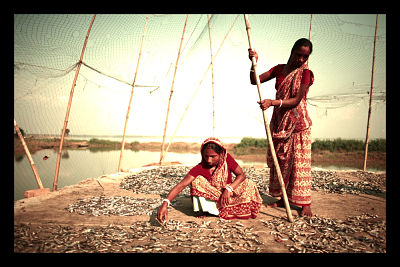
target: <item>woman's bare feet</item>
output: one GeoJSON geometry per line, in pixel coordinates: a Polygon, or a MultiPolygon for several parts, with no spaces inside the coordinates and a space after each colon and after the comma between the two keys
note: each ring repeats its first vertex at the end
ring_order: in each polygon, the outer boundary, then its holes
{"type": "MultiPolygon", "coordinates": [[[[303,206],[301,211],[300,216],[304,216],[311,217],[313,216],[311,209],[311,205],[307,206],[303,206]]],[[[285,207],[283,200],[284,199],[281,199],[271,204],[267,205],[267,207],[275,208],[280,207],[285,207]]]]}
{"type": "Polygon", "coordinates": [[[196,211],[194,216],[197,218],[201,218],[200,219],[207,217],[207,213],[200,211],[197,212],[196,211]]]}
{"type": "Polygon", "coordinates": [[[303,206],[301,213],[301,215],[299,216],[303,216],[312,217],[313,215],[311,209],[311,205],[307,206],[303,206]]]}
{"type": "Polygon", "coordinates": [[[267,207],[273,207],[271,208],[281,207],[285,207],[284,204],[283,199],[281,199],[271,204],[267,205],[267,207]]]}

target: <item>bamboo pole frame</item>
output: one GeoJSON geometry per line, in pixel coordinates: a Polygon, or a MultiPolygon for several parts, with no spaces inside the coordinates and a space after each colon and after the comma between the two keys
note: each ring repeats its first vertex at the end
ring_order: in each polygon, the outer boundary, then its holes
{"type": "MultiPolygon", "coordinates": [[[[262,115],[263,113],[264,124],[267,135],[269,145],[273,160],[278,176],[278,180],[280,184],[281,189],[288,220],[293,223],[293,219],[291,211],[286,192],[285,187],[280,168],[277,158],[272,139],[272,137],[268,121],[267,116],[266,110],[263,110],[262,115]]],[[[257,73],[257,65],[254,57],[252,57],[252,64],[256,78],[256,82],[260,101],[264,100],[261,98],[260,86],[260,82],[259,77],[257,73]]],[[[245,21],[249,44],[250,49],[253,49],[251,38],[251,29],[247,14],[244,14],[244,19],[245,21]]]]}
{"type": "Polygon", "coordinates": [[[120,157],[117,171],[120,172],[123,158],[123,155],[125,143],[125,138],[126,132],[129,116],[131,105],[132,100],[134,92],[134,87],[135,89],[137,75],[142,52],[142,48],[145,34],[147,26],[148,20],[148,15],[146,15],[145,23],[143,32],[140,46],[138,59],[135,72],[131,93],[126,116],[126,120],[125,121],[123,135],[121,147],[120,157]]]}
{"type": "Polygon", "coordinates": [[[379,18],[379,14],[377,14],[376,17],[376,23],[374,39],[373,55],[372,66],[371,80],[370,93],[369,106],[367,124],[366,139],[365,143],[364,160],[363,167],[363,171],[366,171],[367,160],[368,148],[370,129],[370,123],[372,108],[373,89],[374,81],[374,72],[375,66],[376,46],[376,41],[377,33],[379,18]]]}
{"type": "MultiPolygon", "coordinates": [[[[313,14],[311,14],[310,17],[310,21],[309,34],[309,38],[308,38],[311,42],[311,36],[312,26],[313,14]]],[[[307,64],[309,64],[309,59],[307,59],[307,64]]]]}
{"type": "MultiPolygon", "coordinates": [[[[188,109],[191,104],[201,85],[209,70],[211,66],[211,62],[208,66],[208,67],[204,73],[202,78],[199,83],[188,104],[185,109],[172,136],[171,137],[168,145],[163,156],[163,160],[167,152],[172,142],[173,138],[174,138],[179,127],[188,109]]],[[[213,59],[214,61],[220,51],[227,37],[231,31],[237,20],[239,16],[238,14],[235,19],[233,23],[225,35],[215,55],[214,54],[213,59]]]]}
{"type": "Polygon", "coordinates": [[[213,120],[212,129],[212,136],[215,136],[215,103],[214,98],[215,100],[214,89],[214,74],[213,61],[212,42],[211,33],[210,20],[210,16],[208,13],[208,25],[209,33],[210,49],[211,61],[212,77],[212,116],[213,120]]]}
{"type": "Polygon", "coordinates": [[[75,75],[70,93],[70,95],[66,113],[64,124],[63,128],[60,142],[59,147],[57,159],[55,174],[53,185],[53,191],[56,191],[57,189],[58,178],[62,149],[65,133],[68,122],[69,115],[72,102],[72,101],[74,90],[79,73],[87,43],[90,32],[94,21],[96,16],[96,14],[94,14],[91,21],[86,37],[84,43],[81,54],[77,69],[75,75]]]}
{"type": "Polygon", "coordinates": [[[170,94],[168,104],[166,117],[164,129],[163,138],[161,146],[161,151],[159,164],[161,165],[164,158],[164,148],[166,133],[168,121],[170,107],[170,103],[172,98],[174,85],[179,61],[181,52],[182,44],[184,39],[184,35],[186,30],[186,27],[189,15],[187,14],[181,39],[179,48],[173,77],[170,94]]]}
{"type": "Polygon", "coordinates": [[[41,181],[40,177],[36,168],[36,166],[32,158],[28,148],[26,144],[18,126],[15,117],[14,120],[14,126],[16,130],[18,136],[21,142],[30,164],[35,177],[36,181],[38,185],[39,189],[43,189],[43,185],[41,181]]]}

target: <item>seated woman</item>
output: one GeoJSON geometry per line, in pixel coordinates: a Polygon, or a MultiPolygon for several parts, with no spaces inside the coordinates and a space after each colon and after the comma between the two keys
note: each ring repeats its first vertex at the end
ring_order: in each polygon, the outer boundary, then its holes
{"type": "Polygon", "coordinates": [[[225,147],[219,139],[211,137],[202,142],[201,149],[202,161],[190,170],[186,176],[172,189],[164,200],[158,212],[157,217],[159,221],[164,222],[168,220],[168,207],[170,203],[186,186],[191,185],[191,195],[193,203],[194,211],[198,213],[198,216],[203,217],[208,214],[216,215],[224,219],[232,219],[237,218],[241,219],[256,218],[262,203],[262,199],[255,184],[252,180],[247,179],[241,168],[229,153],[227,153],[225,147]],[[232,182],[232,172],[235,174],[236,178],[232,182]]]}

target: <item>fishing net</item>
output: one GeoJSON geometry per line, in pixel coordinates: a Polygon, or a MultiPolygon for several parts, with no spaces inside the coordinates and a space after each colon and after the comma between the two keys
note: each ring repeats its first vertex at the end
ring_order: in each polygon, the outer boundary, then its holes
{"type": "MultiPolygon", "coordinates": [[[[71,136],[122,136],[135,72],[137,76],[126,132],[127,136],[148,135],[162,136],[173,79],[174,81],[168,124],[167,135],[207,137],[211,135],[214,119],[216,136],[265,136],[260,110],[256,102],[258,98],[257,91],[249,82],[248,42],[243,15],[211,15],[208,28],[208,16],[204,14],[190,14],[184,35],[181,53],[175,78],[174,73],[186,16],[182,14],[169,15],[149,14],[148,24],[144,34],[145,14],[117,15],[97,14],[91,29],[74,93],[67,127],[71,136]],[[140,64],[136,70],[143,33],[144,38],[140,64]],[[210,35],[213,58],[211,69],[210,35]]],[[[309,37],[311,24],[311,40],[315,48],[308,62],[316,78],[308,96],[311,117],[314,121],[313,132],[318,133],[331,122],[336,122],[338,112],[349,108],[356,114],[355,119],[365,125],[352,132],[357,136],[365,136],[370,86],[376,15],[354,15],[314,14],[311,21],[310,14],[282,15],[249,14],[254,46],[259,55],[258,71],[266,71],[274,65],[286,62],[294,42],[301,37],[309,37]],[[322,118],[323,122],[317,123],[322,118]]],[[[14,14],[14,117],[25,133],[60,136],[63,126],[72,85],[84,42],[93,14],[14,14]]],[[[381,123],[380,128],[385,130],[386,74],[386,16],[381,14],[377,36],[372,125],[381,123]]],[[[263,98],[275,97],[274,82],[262,84],[263,98]]]]}

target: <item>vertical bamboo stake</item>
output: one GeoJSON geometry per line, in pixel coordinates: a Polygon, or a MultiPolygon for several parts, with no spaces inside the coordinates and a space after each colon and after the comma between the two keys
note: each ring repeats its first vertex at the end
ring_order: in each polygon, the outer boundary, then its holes
{"type": "Polygon", "coordinates": [[[373,92],[374,76],[375,59],[376,49],[376,42],[378,23],[379,19],[379,15],[377,13],[376,18],[376,23],[374,41],[373,55],[372,68],[371,80],[370,95],[369,106],[368,115],[367,128],[365,145],[364,162],[363,167],[363,171],[366,171],[367,160],[368,146],[370,130],[370,124],[372,105],[373,92]]]}
{"type": "MultiPolygon", "coordinates": [[[[311,42],[311,36],[312,24],[313,14],[311,14],[310,20],[309,35],[309,39],[311,42]]],[[[309,63],[309,59],[307,59],[307,65],[309,63]]]]}
{"type": "MultiPolygon", "coordinates": [[[[269,145],[273,159],[276,170],[278,175],[278,179],[280,184],[281,189],[286,210],[288,218],[290,222],[293,222],[293,219],[286,192],[285,187],[280,168],[275,151],[270,130],[269,124],[268,122],[266,110],[264,110],[263,113],[264,124],[268,139],[269,145]]],[[[260,82],[259,77],[257,73],[257,66],[254,56],[252,59],[252,63],[254,71],[256,78],[257,87],[260,101],[262,101],[263,100],[261,96],[260,87],[260,82]]],[[[252,49],[251,36],[250,30],[251,28],[248,19],[247,15],[245,14],[244,16],[249,44],[250,49],[252,49]]]]}
{"type": "Polygon", "coordinates": [[[122,142],[120,156],[118,168],[118,170],[116,171],[120,172],[121,171],[121,167],[124,149],[125,141],[125,137],[127,125],[129,117],[130,109],[134,91],[135,86],[136,82],[137,74],[139,66],[142,50],[143,42],[148,21],[148,15],[146,15],[145,24],[142,36],[139,53],[136,69],[132,86],[132,88],[129,102],[124,127],[123,137],[122,142]]]}
{"type": "Polygon", "coordinates": [[[210,16],[208,13],[208,26],[209,32],[210,48],[211,60],[212,78],[212,98],[213,110],[212,114],[213,120],[213,128],[212,126],[213,132],[212,130],[213,135],[211,136],[215,136],[215,110],[214,93],[214,76],[213,61],[212,44],[211,34],[210,23],[210,16]]]}
{"type": "Polygon", "coordinates": [[[31,166],[37,183],[39,187],[39,189],[43,189],[43,186],[39,175],[37,171],[36,167],[29,151],[22,135],[20,131],[16,121],[14,117],[14,126],[21,142],[25,152],[27,156],[31,166]]]}
{"type": "Polygon", "coordinates": [[[58,154],[57,159],[55,174],[53,185],[53,191],[57,191],[57,187],[58,179],[60,162],[62,150],[63,143],[66,129],[68,122],[69,114],[71,106],[73,94],[77,79],[82,63],[83,57],[88,39],[96,14],[94,14],[91,21],[86,37],[84,43],[81,54],[79,63],[76,71],[71,90],[65,118],[64,125],[63,129],[59,146],[58,154]]]}
{"type": "MultiPolygon", "coordinates": [[[[179,127],[189,107],[198,91],[203,81],[211,66],[211,63],[210,63],[207,68],[203,75],[203,76],[198,85],[183,113],[173,134],[170,138],[169,144],[168,145],[163,156],[162,160],[163,160],[172,142],[173,138],[174,138],[179,127]]],[[[214,61],[215,59],[219,53],[227,37],[231,31],[237,20],[239,16],[240,15],[237,15],[233,23],[225,35],[218,49],[213,58],[214,61]]]]}
{"type": "Polygon", "coordinates": [[[187,14],[185,22],[183,31],[179,48],[176,62],[175,67],[172,84],[171,87],[170,95],[168,104],[166,117],[164,130],[162,144],[161,146],[160,165],[162,164],[162,161],[164,157],[164,149],[165,139],[167,127],[169,112],[171,99],[172,97],[174,85],[177,69],[181,51],[181,49],[183,41],[187,23],[188,19],[188,14],[187,14]]]}

